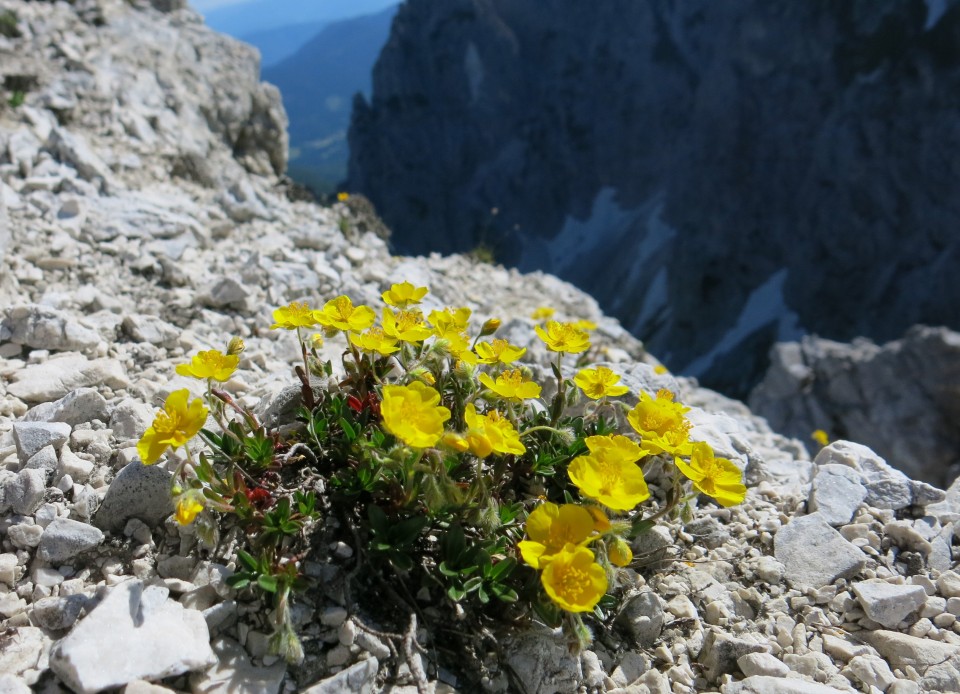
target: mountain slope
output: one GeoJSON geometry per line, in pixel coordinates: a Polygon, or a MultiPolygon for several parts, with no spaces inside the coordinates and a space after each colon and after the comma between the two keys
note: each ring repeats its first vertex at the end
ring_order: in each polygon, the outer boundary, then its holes
{"type": "Polygon", "coordinates": [[[328,24],[327,20],[301,24],[286,25],[278,28],[250,33],[239,37],[243,41],[257,47],[261,54],[261,64],[264,68],[277,64],[294,54],[305,44],[322,30],[328,24]]]}
{"type": "Polygon", "coordinates": [[[205,14],[206,24],[216,30],[234,36],[243,36],[291,25],[318,22],[330,22],[377,12],[395,4],[398,0],[286,0],[282,3],[275,0],[250,0],[250,1],[211,10],[205,14]]]}
{"type": "Polygon", "coordinates": [[[289,172],[292,177],[318,191],[328,192],[346,177],[347,152],[346,137],[353,97],[357,92],[369,95],[371,88],[371,70],[387,37],[397,7],[390,7],[380,12],[330,24],[299,50],[281,63],[263,70],[264,79],[280,88],[290,122],[290,153],[289,172]]]}
{"type": "Polygon", "coordinates": [[[760,375],[771,342],[812,331],[841,341],[860,335],[888,341],[918,321],[960,327],[960,194],[960,134],[955,95],[960,92],[960,5],[942,2],[933,16],[923,0],[886,0],[869,5],[818,2],[789,5],[750,0],[716,4],[682,0],[640,3],[617,0],[594,6],[571,0],[410,0],[403,5],[375,70],[373,98],[356,106],[350,132],[350,187],[368,195],[393,229],[398,248],[413,253],[464,251],[486,242],[504,262],[557,273],[591,292],[675,370],[696,374],[712,386],[743,396],[760,375]]]}

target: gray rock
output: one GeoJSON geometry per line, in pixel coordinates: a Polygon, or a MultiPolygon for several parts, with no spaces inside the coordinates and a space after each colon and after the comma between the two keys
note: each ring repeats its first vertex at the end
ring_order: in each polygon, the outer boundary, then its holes
{"type": "MultiPolygon", "coordinates": [[[[779,345],[771,353],[771,365],[766,377],[750,397],[750,404],[757,413],[766,416],[774,428],[813,445],[808,435],[816,428],[837,429],[826,432],[832,436],[842,431],[844,437],[863,443],[910,477],[945,488],[958,473],[950,467],[960,461],[960,434],[955,426],[952,386],[960,377],[960,334],[946,329],[917,326],[908,330],[902,339],[879,346],[860,340],[849,345],[808,336],[798,344],[779,345]]],[[[892,498],[887,503],[901,503],[892,498]]]]}
{"type": "Polygon", "coordinates": [[[72,452],[68,446],[64,446],[61,452],[58,464],[56,477],[59,479],[68,474],[73,481],[82,484],[88,480],[94,467],[94,463],[85,459],[81,458],[72,452]]]}
{"type": "Polygon", "coordinates": [[[59,463],[57,453],[53,445],[50,445],[43,448],[32,456],[29,459],[23,467],[26,469],[39,469],[51,473],[57,468],[59,463]]]}
{"type": "MultiPolygon", "coordinates": [[[[25,681],[20,678],[8,673],[2,673],[0,676],[0,691],[4,694],[31,694],[32,691],[25,681]]],[[[2,260],[2,253],[0,253],[0,260],[2,260]]]]}
{"type": "Polygon", "coordinates": [[[101,530],[91,525],[77,521],[58,517],[47,526],[41,538],[38,550],[38,556],[43,560],[54,565],[68,562],[76,556],[96,547],[103,541],[104,536],[101,530]]]}
{"type": "Polygon", "coordinates": [[[24,416],[24,421],[62,422],[72,426],[93,421],[95,419],[105,422],[109,419],[108,405],[104,397],[96,390],[92,388],[80,388],[69,393],[62,398],[54,402],[42,403],[30,409],[24,416]]]}
{"type": "Polygon", "coordinates": [[[809,509],[820,513],[831,526],[847,525],[869,493],[861,482],[863,477],[856,470],[844,465],[825,464],[817,467],[817,471],[814,477],[809,498],[809,509]]]}
{"type": "Polygon", "coordinates": [[[125,334],[135,341],[147,343],[162,347],[173,347],[178,344],[181,332],[178,328],[157,317],[148,315],[135,314],[127,316],[123,319],[122,328],[125,334]]]}
{"type": "Polygon", "coordinates": [[[137,460],[121,469],[110,485],[108,491],[94,517],[93,522],[96,527],[115,533],[122,532],[128,520],[136,517],[152,528],[157,526],[174,511],[171,495],[171,473],[157,466],[146,466],[137,460]]]}
{"type": "Polygon", "coordinates": [[[698,660],[703,667],[704,675],[710,682],[715,682],[721,675],[736,672],[738,668],[737,660],[747,654],[767,652],[769,647],[751,640],[731,636],[731,635],[711,630],[706,635],[698,660]]]}
{"type": "MultiPolygon", "coordinates": [[[[191,691],[195,694],[205,694],[217,692],[228,692],[240,694],[277,694],[282,685],[286,671],[285,663],[280,661],[268,667],[257,667],[251,664],[249,657],[241,645],[229,638],[221,637],[213,641],[211,645],[218,661],[215,666],[201,673],[193,673],[190,678],[191,691]]],[[[374,676],[376,672],[376,662],[374,661],[374,676]]],[[[350,688],[346,691],[356,691],[350,688]]]]}
{"type": "Polygon", "coordinates": [[[657,594],[651,591],[645,591],[630,597],[625,601],[621,610],[616,619],[616,624],[627,633],[632,642],[633,647],[641,649],[650,647],[659,637],[664,623],[664,615],[663,602],[657,594]]]}
{"type": "Polygon", "coordinates": [[[920,585],[902,585],[892,584],[881,581],[864,581],[852,584],[853,590],[868,617],[874,621],[888,628],[894,628],[909,615],[922,607],[926,600],[926,593],[920,585]]]}
{"type": "Polygon", "coordinates": [[[82,594],[68,595],[70,596],[44,598],[37,601],[32,604],[29,614],[32,623],[49,631],[60,631],[71,628],[87,605],[88,601],[87,597],[82,594]]]}
{"type": "Polygon", "coordinates": [[[505,660],[519,679],[524,691],[528,694],[571,694],[577,691],[578,682],[581,678],[580,660],[569,652],[565,639],[544,628],[532,629],[516,636],[510,637],[504,645],[505,660]]]}
{"type": "Polygon", "coordinates": [[[377,658],[370,658],[361,661],[333,676],[320,681],[303,690],[303,694],[345,694],[350,691],[359,694],[373,694],[376,690],[375,681],[379,666],[377,658]]]}
{"type": "Polygon", "coordinates": [[[129,580],[109,590],[99,605],[77,623],[70,633],[55,644],[50,653],[50,668],[75,691],[90,692],[120,686],[137,679],[155,680],[201,669],[217,663],[216,657],[210,647],[208,630],[201,614],[169,599],[167,590],[158,586],[144,587],[140,580],[129,580]]]}
{"type": "Polygon", "coordinates": [[[86,326],[68,313],[46,306],[30,304],[12,307],[6,311],[0,327],[0,339],[36,349],[45,349],[53,351],[83,351],[96,348],[102,341],[100,335],[93,329],[86,326]]]}
{"type": "Polygon", "coordinates": [[[139,439],[151,424],[155,415],[155,410],[138,400],[127,398],[115,405],[109,421],[109,426],[113,431],[114,436],[119,440],[139,439]]]}
{"type": "Polygon", "coordinates": [[[827,685],[796,679],[781,677],[757,675],[723,685],[720,690],[721,694],[840,694],[844,691],[827,685]]]}
{"type": "Polygon", "coordinates": [[[119,361],[105,358],[89,360],[82,356],[65,356],[51,359],[42,364],[31,365],[14,373],[12,381],[7,387],[7,393],[28,403],[48,402],[60,399],[76,389],[98,385],[105,385],[112,388],[127,388],[130,384],[123,367],[119,361]]]}
{"type": "Polygon", "coordinates": [[[84,180],[93,181],[99,179],[105,183],[113,179],[109,168],[103,160],[96,154],[83,137],[63,128],[55,128],[49,138],[48,146],[60,156],[61,160],[72,165],[84,180]]]}
{"type": "Polygon", "coordinates": [[[42,503],[46,487],[47,471],[36,469],[23,469],[15,476],[8,477],[4,480],[0,475],[0,482],[2,486],[0,493],[0,512],[8,509],[20,515],[31,515],[42,503]]]}
{"type": "Polygon", "coordinates": [[[231,278],[225,277],[219,279],[199,292],[197,300],[201,303],[212,308],[229,308],[244,309],[247,304],[247,299],[251,294],[243,285],[231,278]]]}
{"type": "Polygon", "coordinates": [[[892,467],[881,457],[865,446],[848,441],[836,441],[822,449],[817,455],[814,462],[818,465],[836,464],[850,466],[861,473],[867,492],[866,503],[871,506],[896,510],[909,506],[913,500],[913,491],[911,481],[904,473],[892,467]]]}
{"type": "Polygon", "coordinates": [[[914,668],[921,676],[920,685],[922,691],[960,691],[960,647],[954,645],[891,631],[879,630],[861,632],[862,638],[876,649],[886,660],[892,668],[903,670],[908,666],[914,668]]]}
{"type": "Polygon", "coordinates": [[[866,565],[866,557],[862,551],[847,541],[817,513],[806,516],[793,518],[789,523],[778,530],[774,539],[774,556],[786,567],[785,578],[793,586],[802,590],[808,588],[819,588],[832,583],[839,578],[849,578],[855,576],[866,565]]]}
{"type": "Polygon", "coordinates": [[[69,424],[58,422],[54,423],[44,422],[14,422],[13,427],[13,436],[21,464],[25,464],[33,456],[42,449],[48,446],[53,446],[58,451],[68,439],[72,430],[69,424]]]}
{"type": "Polygon", "coordinates": [[[749,653],[738,658],[737,663],[740,670],[746,677],[759,676],[784,677],[790,672],[789,668],[781,661],[771,654],[766,652],[758,652],[756,653],[749,653]]]}

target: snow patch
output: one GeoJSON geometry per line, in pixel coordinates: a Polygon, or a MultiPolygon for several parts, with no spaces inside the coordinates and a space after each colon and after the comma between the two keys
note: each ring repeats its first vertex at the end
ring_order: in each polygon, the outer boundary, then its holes
{"type": "Polygon", "coordinates": [[[778,323],[777,341],[797,340],[805,334],[800,326],[797,314],[789,308],[784,298],[783,289],[789,270],[784,268],[772,275],[751,293],[742,310],[734,327],[729,330],[711,351],[699,357],[682,369],[682,373],[696,376],[700,376],[708,371],[716,358],[737,348],[740,343],[758,330],[771,323],[778,323]]]}

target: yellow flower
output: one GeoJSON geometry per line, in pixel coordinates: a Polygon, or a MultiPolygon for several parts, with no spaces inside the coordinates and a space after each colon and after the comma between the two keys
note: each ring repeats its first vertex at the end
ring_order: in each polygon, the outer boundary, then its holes
{"type": "Polygon", "coordinates": [[[376,316],[374,311],[370,307],[362,305],[355,307],[350,298],[345,295],[341,295],[325,303],[322,309],[313,311],[315,321],[329,330],[334,330],[360,332],[368,328],[374,323],[376,316]]]}
{"type": "Polygon", "coordinates": [[[591,453],[576,458],[568,465],[568,476],[584,496],[591,498],[613,510],[628,511],[651,496],[640,468],[634,463],[645,455],[636,443],[624,436],[613,435],[609,436],[594,436],[584,439],[591,453]]]}
{"type": "Polygon", "coordinates": [[[669,373],[669,370],[663,364],[658,364],[653,369],[655,374],[659,375],[663,375],[669,373]]]}
{"type": "Polygon", "coordinates": [[[410,310],[405,310],[395,313],[390,308],[385,308],[383,314],[383,329],[386,334],[400,341],[414,343],[421,342],[431,336],[432,332],[424,323],[422,314],[418,311],[410,310]]]}
{"type": "Polygon", "coordinates": [[[342,191],[337,193],[337,200],[340,202],[346,202],[350,197],[349,193],[342,191]]]}
{"type": "Polygon", "coordinates": [[[227,348],[227,355],[234,356],[241,354],[245,348],[245,344],[242,338],[235,336],[229,340],[227,348]]]}
{"type": "Polygon", "coordinates": [[[673,400],[673,394],[665,389],[660,389],[654,398],[645,392],[641,392],[638,403],[627,415],[628,421],[634,430],[642,436],[641,447],[648,453],[654,455],[665,452],[675,455],[686,455],[689,451],[689,435],[690,425],[684,415],[690,409],[673,400]]]}
{"type": "Polygon", "coordinates": [[[811,433],[811,438],[814,440],[822,447],[825,447],[830,444],[829,436],[825,430],[821,429],[817,429],[811,433]]]}
{"type": "Polygon", "coordinates": [[[712,448],[706,442],[694,442],[692,446],[689,463],[678,457],[675,460],[676,465],[685,476],[692,480],[694,488],[704,494],[713,498],[724,508],[741,503],[745,499],[746,491],[741,470],[730,460],[715,457],[712,448]]]}
{"type": "Polygon", "coordinates": [[[620,376],[607,367],[599,366],[594,369],[583,369],[575,376],[574,381],[587,397],[596,400],[605,397],[614,397],[622,395],[629,391],[628,387],[621,385],[616,385],[620,380],[620,376]]]}
{"type": "Polygon", "coordinates": [[[222,382],[227,381],[235,371],[239,363],[239,355],[226,355],[218,350],[201,351],[191,359],[191,363],[178,365],[175,370],[180,375],[204,380],[211,379],[222,382]]]}
{"type": "Polygon", "coordinates": [[[175,517],[177,521],[180,525],[187,525],[191,523],[199,513],[203,510],[204,506],[202,502],[203,498],[199,491],[191,490],[180,496],[176,504],[175,517]]]}
{"type": "Polygon", "coordinates": [[[596,563],[594,553],[587,548],[568,545],[547,564],[541,576],[542,585],[550,598],[562,609],[572,612],[590,612],[606,592],[608,583],[605,570],[596,563]]]}
{"type": "Polygon", "coordinates": [[[447,308],[440,310],[432,310],[428,318],[430,323],[434,328],[434,333],[439,337],[443,338],[452,333],[457,334],[465,332],[467,330],[471,313],[471,309],[464,307],[459,308],[447,308]]]}
{"type": "Polygon", "coordinates": [[[399,351],[396,338],[386,335],[383,329],[377,327],[373,327],[361,334],[350,333],[349,338],[351,343],[365,352],[378,353],[385,356],[399,351]]]}
{"type": "Polygon", "coordinates": [[[472,365],[476,365],[477,361],[477,357],[470,349],[470,339],[466,334],[450,332],[443,336],[438,343],[438,347],[444,349],[457,360],[465,362],[472,365]]]}
{"type": "Polygon", "coordinates": [[[573,325],[576,329],[584,331],[591,331],[596,330],[598,326],[595,322],[583,319],[581,319],[574,322],[573,325]]]}
{"type": "Polygon", "coordinates": [[[546,330],[538,325],[533,327],[550,351],[569,353],[580,353],[586,351],[590,346],[589,335],[571,323],[563,323],[551,320],[546,322],[546,330]]]}
{"type": "Polygon", "coordinates": [[[519,435],[510,422],[502,417],[499,412],[493,410],[483,415],[478,414],[474,405],[470,403],[465,408],[464,417],[468,430],[464,436],[470,447],[471,452],[478,457],[484,458],[493,453],[521,455],[526,451],[525,446],[520,442],[519,435]]]}
{"type": "Polygon", "coordinates": [[[415,287],[411,282],[405,282],[391,285],[389,290],[383,292],[382,297],[383,301],[388,305],[403,309],[411,305],[418,304],[429,291],[427,287],[415,287]]]}
{"type": "Polygon", "coordinates": [[[294,330],[300,327],[308,327],[316,325],[317,321],[312,310],[311,310],[306,302],[293,302],[287,306],[279,307],[272,312],[274,322],[271,326],[271,329],[281,329],[294,330]]]}
{"type": "Polygon", "coordinates": [[[479,358],[480,363],[489,364],[501,363],[502,364],[509,364],[517,360],[526,352],[526,348],[520,348],[512,345],[506,340],[498,338],[489,343],[487,342],[481,342],[477,343],[475,350],[479,358]]]}
{"type": "Polygon", "coordinates": [[[497,318],[490,318],[482,324],[479,337],[485,337],[494,334],[501,327],[502,323],[501,319],[497,318]]]}
{"type": "Polygon", "coordinates": [[[629,544],[622,538],[618,536],[614,536],[608,543],[607,548],[607,555],[611,563],[619,567],[624,567],[630,564],[633,558],[632,550],[629,544]]]}
{"type": "Polygon", "coordinates": [[[324,343],[324,336],[318,333],[315,333],[310,336],[310,340],[311,344],[314,349],[320,349],[324,343]]]}
{"type": "Polygon", "coordinates": [[[482,372],[479,376],[480,383],[501,397],[506,399],[525,400],[539,397],[541,392],[541,386],[530,380],[524,380],[522,372],[518,369],[504,371],[495,381],[487,374],[482,372]]]}
{"type": "Polygon", "coordinates": [[[189,392],[186,388],[172,392],[166,399],[164,409],[157,413],[153,422],[138,442],[137,449],[141,461],[148,466],[155,463],[169,446],[175,448],[182,446],[199,432],[206,420],[208,412],[199,397],[188,403],[189,392]]]}
{"type": "Polygon", "coordinates": [[[539,506],[528,516],[525,527],[528,539],[517,543],[525,562],[536,569],[542,568],[551,558],[568,544],[579,545],[594,533],[595,525],[594,518],[588,510],[576,504],[566,504],[559,506],[551,502],[545,502],[539,506]]]}
{"type": "Polygon", "coordinates": [[[464,453],[471,449],[468,441],[462,436],[453,432],[446,432],[441,439],[441,445],[448,447],[460,453],[464,453]]]}
{"type": "Polygon", "coordinates": [[[535,321],[541,321],[552,318],[555,314],[555,309],[550,307],[542,306],[536,309],[531,313],[530,318],[535,321]]]}
{"type": "Polygon", "coordinates": [[[408,386],[390,385],[384,386],[381,407],[381,413],[384,426],[389,432],[408,445],[417,448],[426,448],[434,445],[440,440],[444,433],[443,425],[451,416],[450,410],[440,404],[440,394],[434,389],[419,381],[414,381],[408,386]]]}

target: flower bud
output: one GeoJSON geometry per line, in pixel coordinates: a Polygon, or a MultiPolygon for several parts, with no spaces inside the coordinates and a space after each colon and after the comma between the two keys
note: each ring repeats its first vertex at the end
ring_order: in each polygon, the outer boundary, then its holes
{"type": "Polygon", "coordinates": [[[227,355],[234,356],[241,354],[245,348],[245,344],[242,338],[235,336],[229,340],[227,347],[227,355]]]}
{"type": "Polygon", "coordinates": [[[610,560],[615,566],[624,567],[628,565],[633,560],[633,554],[630,545],[622,538],[618,536],[614,536],[611,540],[608,546],[608,556],[610,560]]]}
{"type": "Polygon", "coordinates": [[[498,318],[491,318],[483,323],[479,337],[485,337],[493,334],[502,326],[502,321],[498,318]]]}

